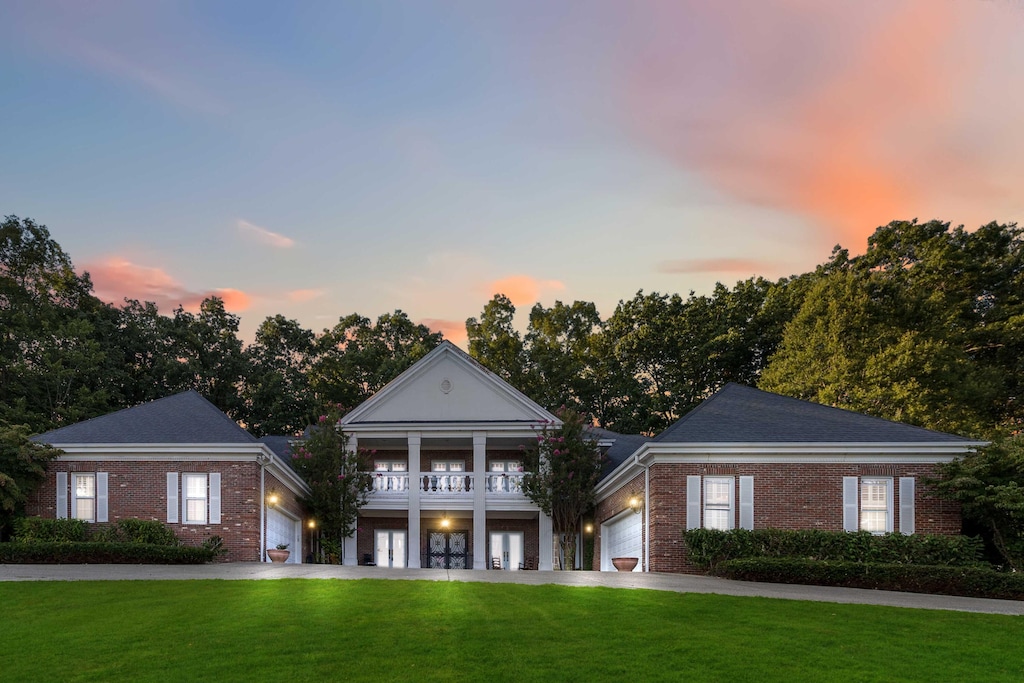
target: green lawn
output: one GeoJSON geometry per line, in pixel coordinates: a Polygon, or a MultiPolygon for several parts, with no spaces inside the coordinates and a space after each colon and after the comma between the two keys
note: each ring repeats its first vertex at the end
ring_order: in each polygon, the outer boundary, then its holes
{"type": "Polygon", "coordinates": [[[1015,617],[603,588],[367,580],[282,580],[274,581],[86,582],[0,583],[0,680],[249,681],[656,681],[1024,681],[1024,620],[1015,617]]]}

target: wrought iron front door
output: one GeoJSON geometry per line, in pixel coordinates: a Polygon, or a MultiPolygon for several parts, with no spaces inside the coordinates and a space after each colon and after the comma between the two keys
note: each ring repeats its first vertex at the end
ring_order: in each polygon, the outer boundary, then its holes
{"type": "Polygon", "coordinates": [[[430,568],[459,569],[466,569],[468,564],[468,531],[453,531],[449,532],[437,531],[431,531],[429,536],[428,549],[425,565],[430,568]]]}

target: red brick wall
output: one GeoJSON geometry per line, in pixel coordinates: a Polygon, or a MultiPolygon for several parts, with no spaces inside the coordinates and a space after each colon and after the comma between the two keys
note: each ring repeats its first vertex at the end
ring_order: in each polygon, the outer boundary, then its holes
{"type": "MultiPolygon", "coordinates": [[[[255,462],[191,461],[95,461],[87,462],[58,460],[50,464],[46,479],[29,500],[26,510],[28,514],[49,518],[56,518],[56,472],[108,472],[108,518],[111,523],[127,518],[162,521],[186,544],[199,545],[208,537],[217,535],[223,538],[226,551],[220,561],[259,561],[263,554],[260,545],[260,465],[255,462]],[[167,488],[166,477],[168,472],[177,472],[181,483],[181,474],[219,472],[221,476],[221,523],[201,525],[176,523],[167,523],[167,488]]],[[[281,505],[301,519],[302,515],[294,495],[267,473],[267,491],[273,481],[281,498],[281,505]]]]}
{"type": "MultiPolygon", "coordinates": [[[[754,528],[843,530],[842,480],[844,476],[881,476],[893,478],[894,529],[899,529],[899,477],[915,477],[915,532],[925,534],[957,534],[961,529],[959,507],[954,503],[929,497],[923,478],[936,475],[936,466],[927,464],[875,465],[845,464],[761,464],[745,463],[718,465],[694,464],[655,464],[650,467],[650,571],[675,572],[695,572],[687,561],[682,535],[686,527],[686,476],[691,475],[714,476],[734,476],[737,489],[734,493],[738,515],[738,476],[754,476],[754,528]]],[[[629,496],[635,491],[642,491],[643,479],[641,474],[598,505],[596,520],[599,524],[623,509],[629,496]]],[[[595,567],[600,560],[600,538],[595,539],[595,567]]]]}

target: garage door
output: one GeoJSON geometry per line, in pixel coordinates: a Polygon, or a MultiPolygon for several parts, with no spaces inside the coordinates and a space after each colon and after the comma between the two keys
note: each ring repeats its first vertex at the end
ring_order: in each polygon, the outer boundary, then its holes
{"type": "MultiPolygon", "coordinates": [[[[631,511],[617,519],[602,525],[602,571],[614,571],[611,561],[612,558],[621,557],[635,557],[642,560],[642,516],[631,511]]],[[[635,571],[641,571],[642,561],[637,564],[635,571]]]]}
{"type": "Polygon", "coordinates": [[[298,536],[299,521],[294,519],[275,509],[269,509],[267,520],[267,549],[275,548],[279,544],[288,544],[288,548],[291,552],[287,561],[289,563],[301,563],[301,547],[298,536]]]}

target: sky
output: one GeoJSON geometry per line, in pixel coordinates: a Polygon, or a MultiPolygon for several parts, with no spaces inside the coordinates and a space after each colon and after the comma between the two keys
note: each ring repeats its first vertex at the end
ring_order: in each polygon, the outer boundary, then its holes
{"type": "Polygon", "coordinates": [[[466,323],[498,291],[510,297],[524,320],[532,304],[592,300],[605,318],[639,290],[698,295],[758,274],[771,279],[812,270],[838,244],[857,254],[877,227],[898,219],[943,220],[972,229],[990,221],[1024,222],[1024,3],[1019,0],[870,0],[562,1],[214,2],[5,0],[0,9],[0,214],[35,219],[92,278],[97,297],[118,304],[126,297],[194,310],[205,296],[220,295],[249,340],[262,319],[280,313],[319,333],[352,312],[373,318],[397,309],[464,345],[466,323]]]}

